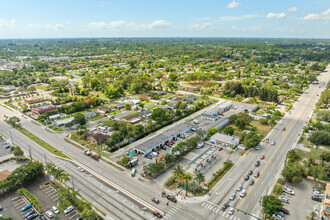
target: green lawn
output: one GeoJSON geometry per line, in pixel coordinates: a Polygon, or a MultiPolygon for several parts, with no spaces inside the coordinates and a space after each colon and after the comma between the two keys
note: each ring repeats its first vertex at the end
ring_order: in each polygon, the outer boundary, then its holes
{"type": "Polygon", "coordinates": [[[258,121],[252,121],[250,124],[253,126],[257,128],[257,132],[261,134],[264,138],[272,129],[273,128],[269,125],[264,125],[262,124],[258,121]]]}
{"type": "Polygon", "coordinates": [[[145,105],[153,102],[154,101],[148,100],[147,101],[145,100],[140,103],[145,105]]]}
{"type": "Polygon", "coordinates": [[[117,114],[121,112],[120,110],[116,109],[116,110],[108,114],[110,116],[117,114]]]}
{"type": "Polygon", "coordinates": [[[135,111],[137,112],[132,112],[132,113],[124,116],[121,118],[124,118],[134,115],[138,114],[140,112],[135,111]]]}
{"type": "Polygon", "coordinates": [[[71,158],[62,153],[57,149],[44,141],[38,137],[28,131],[25,128],[21,127],[17,127],[19,128],[15,128],[19,131],[32,140],[50,152],[57,156],[63,157],[64,158],[71,159],[71,158]]]}
{"type": "Polygon", "coordinates": [[[37,86],[33,86],[37,89],[42,90],[46,90],[47,88],[47,86],[45,85],[35,85],[37,86]]]}
{"type": "Polygon", "coordinates": [[[98,116],[88,119],[91,121],[95,121],[106,117],[102,116],[104,115],[96,115],[98,116]]]}
{"type": "Polygon", "coordinates": [[[153,110],[153,109],[159,107],[156,105],[154,106],[148,107],[148,109],[153,110]]]}

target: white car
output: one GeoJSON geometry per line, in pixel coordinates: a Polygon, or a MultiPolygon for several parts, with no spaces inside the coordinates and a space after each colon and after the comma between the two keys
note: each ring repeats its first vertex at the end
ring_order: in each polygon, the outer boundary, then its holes
{"type": "Polygon", "coordinates": [[[283,216],[275,214],[274,215],[273,213],[272,218],[274,218],[278,220],[284,220],[285,218],[283,216]]]}
{"type": "Polygon", "coordinates": [[[235,210],[232,206],[229,210],[228,214],[230,215],[234,215],[233,214],[235,210]]]}
{"type": "Polygon", "coordinates": [[[49,211],[46,212],[47,217],[51,218],[55,217],[54,216],[53,212],[49,210],[49,211]]]}
{"type": "Polygon", "coordinates": [[[84,172],[84,169],[81,167],[77,167],[77,170],[80,172],[84,172]]]}
{"type": "Polygon", "coordinates": [[[295,195],[294,191],[288,188],[284,188],[283,191],[284,192],[291,195],[295,195]]]}
{"type": "Polygon", "coordinates": [[[54,207],[53,205],[52,210],[55,214],[59,214],[60,212],[55,205],[54,207]]]}
{"type": "Polygon", "coordinates": [[[273,146],[277,143],[274,141],[272,141],[271,144],[273,146]]]}
{"type": "Polygon", "coordinates": [[[242,189],[244,190],[240,193],[240,197],[243,198],[245,197],[246,193],[247,193],[245,189],[242,189]]]}
{"type": "Polygon", "coordinates": [[[289,203],[288,199],[287,199],[284,197],[280,196],[279,198],[282,202],[287,203],[289,203]]]}
{"type": "Polygon", "coordinates": [[[234,193],[230,196],[230,200],[233,200],[231,201],[235,200],[236,196],[236,194],[234,193]]]}
{"type": "Polygon", "coordinates": [[[71,206],[66,209],[64,211],[65,214],[69,213],[75,209],[73,208],[75,207],[71,206]]]}
{"type": "Polygon", "coordinates": [[[239,187],[238,185],[237,191],[240,191],[244,188],[243,187],[241,184],[239,187]]]}

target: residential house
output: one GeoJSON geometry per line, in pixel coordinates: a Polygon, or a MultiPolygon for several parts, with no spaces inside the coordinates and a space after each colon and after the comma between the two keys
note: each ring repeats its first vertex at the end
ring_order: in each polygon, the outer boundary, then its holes
{"type": "Polygon", "coordinates": [[[142,95],[138,97],[140,98],[138,99],[145,100],[146,99],[150,100],[152,98],[150,96],[146,95],[142,95]]]}
{"type": "Polygon", "coordinates": [[[87,121],[89,119],[97,116],[97,113],[93,111],[92,112],[88,112],[83,114],[85,117],[87,121]]]}
{"type": "Polygon", "coordinates": [[[152,114],[152,110],[148,109],[147,109],[143,111],[138,114],[139,115],[143,118],[150,118],[152,114]]]}
{"type": "Polygon", "coordinates": [[[134,114],[136,115],[132,115],[124,118],[125,121],[130,123],[133,124],[134,124],[140,121],[141,120],[141,116],[140,118],[139,114],[134,114]]]}
{"type": "Polygon", "coordinates": [[[98,112],[102,114],[105,114],[111,112],[111,108],[106,106],[102,106],[96,110],[98,111],[98,112]]]}
{"type": "Polygon", "coordinates": [[[112,138],[108,135],[106,135],[101,133],[97,133],[95,134],[94,134],[90,136],[87,137],[87,141],[88,139],[89,143],[92,143],[96,145],[98,144],[102,144],[106,141],[110,140],[112,138]]]}
{"type": "Polygon", "coordinates": [[[124,107],[125,107],[123,103],[119,103],[115,105],[114,104],[114,108],[118,109],[119,110],[124,109],[124,107]]]}
{"type": "Polygon", "coordinates": [[[188,102],[192,101],[193,103],[197,98],[197,96],[191,94],[189,95],[188,95],[182,98],[182,101],[188,102]]]}

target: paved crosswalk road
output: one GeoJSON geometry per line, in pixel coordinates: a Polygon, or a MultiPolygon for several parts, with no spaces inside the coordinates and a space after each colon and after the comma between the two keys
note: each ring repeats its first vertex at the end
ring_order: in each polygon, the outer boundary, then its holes
{"type": "Polygon", "coordinates": [[[232,220],[239,220],[241,219],[237,217],[236,215],[235,217],[235,212],[233,215],[229,215],[228,210],[228,209],[225,211],[221,211],[221,207],[216,205],[214,205],[208,202],[204,202],[200,204],[202,205],[201,206],[205,208],[206,209],[210,210],[213,214],[223,216],[221,217],[226,218],[232,220]]]}

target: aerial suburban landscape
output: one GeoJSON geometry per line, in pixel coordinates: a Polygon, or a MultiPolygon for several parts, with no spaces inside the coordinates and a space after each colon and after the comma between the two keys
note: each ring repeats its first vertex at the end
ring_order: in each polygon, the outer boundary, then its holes
{"type": "Polygon", "coordinates": [[[308,1],[290,3],[283,1],[265,3],[263,10],[254,2],[229,0],[206,5],[194,0],[187,4],[168,2],[138,2],[88,1],[60,1],[5,2],[0,10],[0,220],[39,219],[92,220],[110,219],[227,220],[297,220],[330,219],[330,4],[324,0],[313,5],[308,1]]]}

